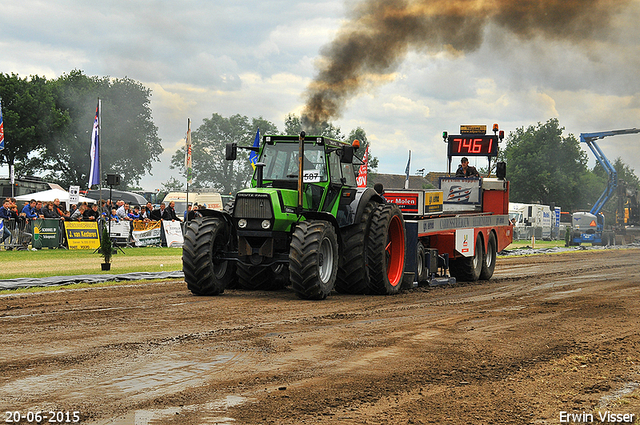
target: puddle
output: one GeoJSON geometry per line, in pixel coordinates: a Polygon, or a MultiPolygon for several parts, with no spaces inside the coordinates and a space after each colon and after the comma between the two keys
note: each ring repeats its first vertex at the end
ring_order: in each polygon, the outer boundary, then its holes
{"type": "Polygon", "coordinates": [[[602,397],[599,402],[599,408],[606,408],[618,400],[623,397],[631,394],[640,387],[640,382],[628,382],[619,389],[613,392],[602,397]]]}
{"type": "Polygon", "coordinates": [[[191,414],[197,411],[199,423],[205,425],[233,425],[236,419],[225,416],[226,409],[244,404],[248,399],[244,397],[231,395],[221,399],[201,405],[193,405],[160,409],[137,410],[120,417],[105,420],[93,423],[96,425],[153,425],[161,422],[170,417],[175,417],[179,419],[180,415],[191,414]]]}
{"type": "Polygon", "coordinates": [[[208,361],[192,361],[180,359],[156,360],[148,362],[135,369],[129,373],[118,377],[102,385],[105,392],[129,395],[143,394],[147,398],[154,393],[159,393],[163,394],[177,392],[212,373],[223,368],[232,361],[237,359],[238,354],[232,353],[226,353],[214,357],[208,361]]]}

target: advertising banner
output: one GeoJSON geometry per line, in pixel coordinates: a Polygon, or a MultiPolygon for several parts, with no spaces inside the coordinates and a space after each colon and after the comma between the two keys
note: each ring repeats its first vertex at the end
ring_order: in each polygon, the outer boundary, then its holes
{"type": "Polygon", "coordinates": [[[107,223],[106,225],[109,230],[111,238],[119,238],[128,240],[131,229],[130,221],[122,221],[120,222],[115,222],[107,223]]]}
{"type": "Polygon", "coordinates": [[[143,246],[160,245],[161,243],[161,222],[159,221],[148,222],[140,221],[133,221],[133,227],[132,236],[135,242],[135,245],[139,247],[143,246]]]}
{"type": "Polygon", "coordinates": [[[95,222],[65,222],[64,225],[68,243],[68,249],[96,249],[100,247],[100,242],[97,223],[95,222]]]}
{"type": "Polygon", "coordinates": [[[480,204],[481,183],[479,179],[469,178],[452,178],[440,177],[440,187],[443,192],[444,199],[443,200],[445,204],[480,204]]]}
{"type": "Polygon", "coordinates": [[[174,248],[182,248],[184,242],[181,225],[181,222],[177,221],[171,221],[163,220],[162,225],[166,239],[167,246],[174,248]]]}
{"type": "Polygon", "coordinates": [[[56,248],[59,246],[60,236],[60,220],[54,219],[35,219],[33,222],[33,240],[32,244],[34,248],[40,249],[43,248],[56,248]]]}

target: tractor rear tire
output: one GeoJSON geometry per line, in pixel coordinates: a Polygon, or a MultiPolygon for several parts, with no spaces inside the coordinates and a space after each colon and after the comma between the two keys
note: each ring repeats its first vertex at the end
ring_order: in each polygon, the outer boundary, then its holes
{"type": "Polygon", "coordinates": [[[406,242],[403,216],[399,207],[394,204],[381,204],[374,210],[367,244],[368,262],[367,266],[370,278],[369,289],[370,294],[389,295],[398,293],[402,286],[405,263],[405,247],[406,242]]]}
{"type": "Polygon", "coordinates": [[[234,282],[236,269],[234,261],[219,259],[229,246],[230,232],[227,224],[219,218],[205,217],[198,217],[188,222],[184,237],[183,254],[183,269],[188,289],[195,295],[217,295],[223,293],[224,289],[234,282]]]}
{"type": "Polygon", "coordinates": [[[366,206],[359,222],[350,226],[344,228],[341,230],[343,243],[336,283],[336,291],[348,294],[366,294],[369,289],[369,275],[367,267],[367,244],[369,231],[371,223],[371,215],[374,209],[379,205],[377,202],[369,201],[366,206]]]}
{"type": "Polygon", "coordinates": [[[275,272],[273,267],[261,265],[247,265],[239,262],[237,268],[239,288],[246,290],[261,290],[270,291],[282,289],[286,286],[285,280],[275,272]]]}
{"type": "Polygon", "coordinates": [[[338,269],[339,255],[337,236],[333,225],[326,221],[303,221],[298,223],[293,232],[289,257],[289,266],[290,278],[293,289],[299,298],[319,300],[326,298],[334,288],[338,269]]]}
{"type": "Polygon", "coordinates": [[[475,249],[474,256],[470,257],[462,257],[452,261],[450,261],[450,274],[458,281],[464,281],[468,282],[477,281],[480,277],[483,265],[484,255],[484,251],[481,238],[478,235],[475,242],[475,249]]]}
{"type": "Polygon", "coordinates": [[[487,246],[487,250],[484,256],[480,277],[481,280],[489,280],[492,276],[495,268],[497,256],[497,241],[494,233],[490,232],[487,246]]]}

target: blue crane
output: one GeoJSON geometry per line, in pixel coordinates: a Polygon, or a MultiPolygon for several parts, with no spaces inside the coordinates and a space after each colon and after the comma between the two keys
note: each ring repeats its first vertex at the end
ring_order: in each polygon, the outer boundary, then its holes
{"type": "Polygon", "coordinates": [[[633,128],[629,129],[580,134],[580,142],[586,143],[594,155],[597,161],[602,165],[608,176],[608,180],[607,185],[600,197],[594,204],[589,213],[583,212],[576,212],[573,216],[573,223],[575,231],[571,239],[574,244],[578,244],[585,242],[590,242],[594,244],[607,244],[613,235],[606,235],[603,239],[604,221],[604,217],[601,213],[602,208],[611,198],[615,192],[618,184],[617,172],[613,166],[598,146],[596,140],[603,139],[604,137],[627,134],[640,133],[640,129],[633,128]]]}

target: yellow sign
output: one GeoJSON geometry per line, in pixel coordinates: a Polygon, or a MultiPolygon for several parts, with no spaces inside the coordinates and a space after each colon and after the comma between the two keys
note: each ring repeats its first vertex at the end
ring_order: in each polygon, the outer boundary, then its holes
{"type": "Polygon", "coordinates": [[[460,133],[463,134],[486,134],[487,125],[461,125],[460,128],[460,133]]]}
{"type": "Polygon", "coordinates": [[[97,249],[100,245],[100,241],[98,231],[98,227],[96,222],[65,222],[64,225],[69,249],[97,249]]]}
{"type": "Polygon", "coordinates": [[[443,211],[443,191],[425,191],[425,212],[431,213],[434,212],[439,212],[443,211]]]}

